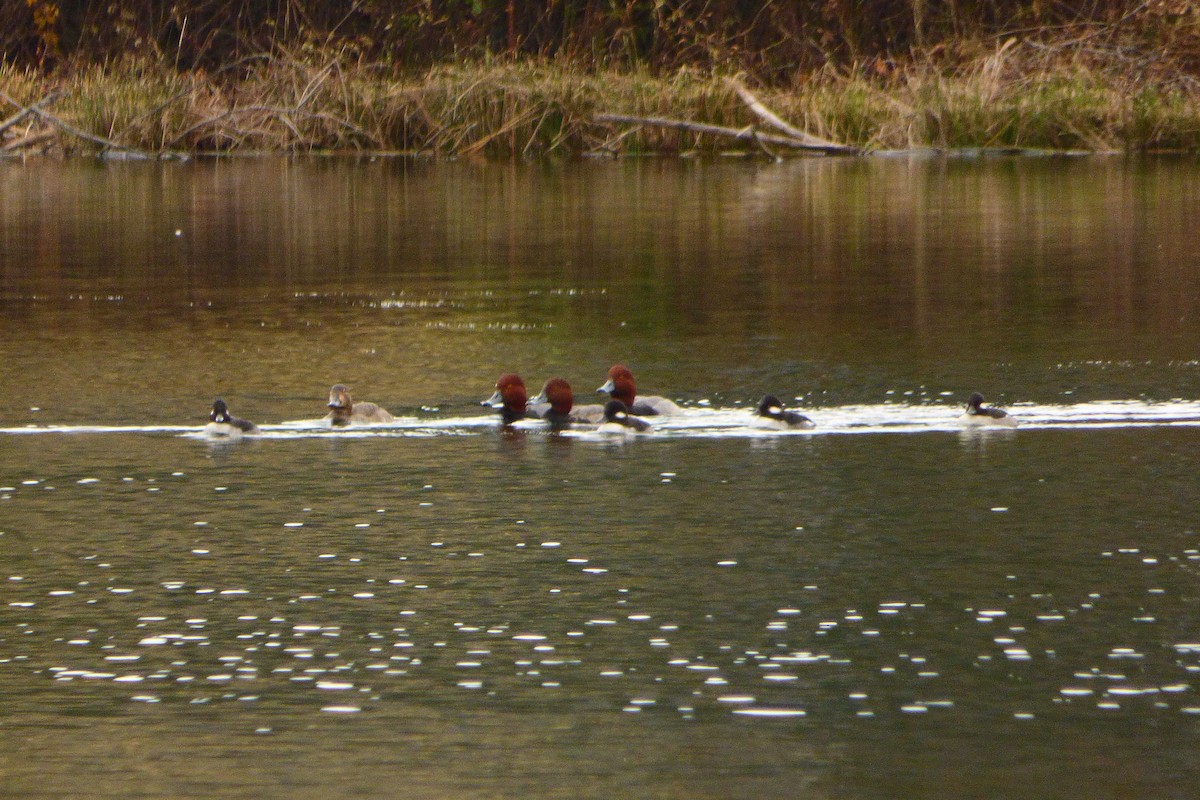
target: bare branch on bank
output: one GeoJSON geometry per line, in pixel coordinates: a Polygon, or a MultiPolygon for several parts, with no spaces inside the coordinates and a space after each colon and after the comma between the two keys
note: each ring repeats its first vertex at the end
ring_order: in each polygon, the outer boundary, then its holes
{"type": "Polygon", "coordinates": [[[675,119],[656,117],[645,117],[621,114],[601,113],[594,115],[593,120],[598,123],[636,125],[674,129],[700,134],[726,137],[756,145],[760,143],[796,150],[800,150],[831,155],[858,153],[857,149],[838,144],[820,145],[805,142],[795,137],[756,132],[752,126],[741,129],[675,119]]]}
{"type": "Polygon", "coordinates": [[[834,142],[814,136],[788,123],[775,114],[737,80],[733,78],[725,78],[725,84],[734,91],[753,113],[769,125],[786,135],[814,148],[820,148],[822,152],[831,153],[860,154],[860,149],[834,142]]]}

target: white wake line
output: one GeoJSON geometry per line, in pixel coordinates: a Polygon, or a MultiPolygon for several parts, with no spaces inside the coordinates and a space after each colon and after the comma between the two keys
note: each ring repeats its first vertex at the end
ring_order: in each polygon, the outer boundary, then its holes
{"type": "MultiPolygon", "coordinates": [[[[797,409],[811,418],[817,427],[804,431],[777,432],[752,427],[751,411],[746,408],[688,408],[676,416],[647,418],[655,426],[650,436],[669,437],[742,437],[759,438],[797,435],[902,434],[941,432],[981,434],[1013,433],[1013,429],[963,426],[960,406],[884,404],[797,409]]],[[[1021,425],[1017,430],[1102,429],[1164,427],[1200,427],[1200,401],[1147,402],[1143,401],[1102,401],[1069,405],[1017,404],[1008,409],[1021,425]]],[[[403,417],[391,423],[333,428],[324,420],[303,420],[261,425],[261,435],[250,438],[265,439],[469,436],[494,432],[499,426],[497,415],[483,414],[459,417],[403,417]]],[[[21,435],[48,434],[100,434],[123,433],[168,434],[214,441],[203,433],[203,426],[155,425],[146,426],[48,425],[0,428],[0,434],[21,435]]],[[[548,429],[542,420],[526,419],[511,426],[517,431],[544,432],[548,429]]],[[[600,438],[590,426],[580,426],[564,434],[581,438],[600,438]]]]}

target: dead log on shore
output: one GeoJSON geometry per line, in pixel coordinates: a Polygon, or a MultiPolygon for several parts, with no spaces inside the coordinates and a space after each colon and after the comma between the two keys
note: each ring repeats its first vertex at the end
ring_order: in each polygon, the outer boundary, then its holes
{"type": "Polygon", "coordinates": [[[645,117],[621,114],[602,113],[594,115],[593,119],[596,123],[637,125],[675,129],[700,134],[725,137],[754,144],[760,142],[779,147],[825,154],[856,154],[860,152],[855,148],[835,144],[819,145],[805,142],[793,137],[759,132],[752,126],[740,129],[661,117],[645,117]]]}
{"type": "Polygon", "coordinates": [[[49,143],[56,137],[56,133],[52,130],[44,130],[24,136],[5,143],[0,148],[0,152],[5,153],[11,153],[32,148],[44,143],[49,143]]]}
{"type": "Polygon", "coordinates": [[[729,77],[725,82],[747,106],[752,113],[769,126],[781,133],[775,134],[762,132],[752,125],[741,129],[666,118],[603,113],[594,116],[595,122],[669,128],[707,135],[726,137],[755,144],[772,158],[777,157],[768,149],[768,145],[829,155],[861,155],[862,149],[831,141],[812,135],[786,122],[767,107],[735,79],[729,77]]]}
{"type": "Polygon", "coordinates": [[[823,152],[853,155],[862,154],[860,149],[834,142],[814,136],[788,123],[775,114],[737,80],[732,78],[725,78],[725,84],[734,91],[753,113],[769,125],[786,135],[814,148],[821,148],[823,152]]]}
{"type": "Polygon", "coordinates": [[[18,124],[27,117],[33,114],[44,106],[54,102],[57,98],[59,94],[58,89],[46,95],[35,103],[27,107],[23,107],[13,99],[4,94],[0,93],[4,100],[15,106],[19,109],[16,114],[0,123],[0,134],[2,134],[10,128],[18,124]]]}
{"type": "MultiPolygon", "coordinates": [[[[57,99],[59,94],[56,90],[30,106],[23,106],[8,95],[0,91],[0,99],[18,108],[18,113],[4,122],[0,133],[29,116],[35,117],[67,134],[101,146],[102,151],[113,151],[137,157],[154,158],[151,154],[87,132],[73,126],[41,108],[57,99]]],[[[28,146],[45,140],[44,137],[33,135],[24,137],[22,146],[28,146]]]]}

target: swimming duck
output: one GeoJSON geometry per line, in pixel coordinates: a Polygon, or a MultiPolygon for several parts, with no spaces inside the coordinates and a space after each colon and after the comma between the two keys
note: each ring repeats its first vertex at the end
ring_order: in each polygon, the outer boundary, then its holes
{"type": "Polygon", "coordinates": [[[324,418],[330,421],[332,426],[344,426],[353,423],[386,423],[394,421],[394,417],[386,410],[375,403],[367,402],[356,403],[352,400],[349,389],[345,385],[335,384],[330,391],[328,406],[330,413],[324,418]]]}
{"type": "Polygon", "coordinates": [[[546,382],[540,394],[529,400],[530,412],[549,422],[552,428],[568,427],[571,423],[600,423],[604,418],[604,408],[599,405],[574,406],[572,389],[567,381],[561,378],[552,378],[546,382]]]}
{"type": "Polygon", "coordinates": [[[527,391],[523,381],[519,375],[511,373],[507,373],[500,376],[496,384],[495,392],[487,400],[482,401],[481,405],[499,409],[503,423],[507,425],[524,418],[527,414],[527,391]]]}
{"type": "Polygon", "coordinates": [[[1014,428],[1018,426],[1018,421],[1001,409],[981,406],[985,399],[981,393],[975,392],[970,396],[964,414],[958,419],[965,424],[972,426],[994,426],[1014,428]]]}
{"type": "Polygon", "coordinates": [[[597,389],[597,393],[608,393],[613,399],[622,401],[630,413],[649,416],[678,413],[681,409],[677,404],[667,398],[659,396],[649,396],[637,398],[635,381],[630,369],[618,363],[609,369],[607,382],[597,389]]]}
{"type": "Polygon", "coordinates": [[[611,400],[604,406],[604,423],[598,428],[598,432],[605,433],[616,433],[623,434],[645,432],[651,430],[651,425],[643,419],[629,414],[626,406],[621,400],[611,400]]]}
{"type": "Polygon", "coordinates": [[[214,436],[239,437],[245,434],[257,434],[261,432],[255,424],[247,420],[235,417],[229,414],[226,402],[218,398],[214,402],[209,422],[202,431],[207,435],[214,436]]]}
{"type": "Polygon", "coordinates": [[[768,394],[763,397],[754,413],[754,417],[752,423],[754,427],[777,430],[802,430],[811,429],[816,426],[809,418],[793,411],[785,410],[782,403],[776,396],[768,394]]]}

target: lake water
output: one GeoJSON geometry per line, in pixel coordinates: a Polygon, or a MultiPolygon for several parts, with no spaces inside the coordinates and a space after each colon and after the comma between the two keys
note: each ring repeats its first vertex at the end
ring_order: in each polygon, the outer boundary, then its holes
{"type": "Polygon", "coordinates": [[[267,159],[158,164],[0,162],[0,732],[0,793],[7,796],[548,798],[1193,797],[1200,791],[1200,471],[1200,163],[1189,159],[871,159],[779,163],[643,161],[518,165],[267,159]],[[521,372],[532,393],[557,374],[587,403],[617,361],[635,370],[640,393],[669,395],[685,408],[646,435],[616,439],[585,430],[553,435],[529,420],[505,431],[480,403],[502,372],[521,372]],[[394,424],[336,430],[319,421],[334,382],[396,414],[394,424]],[[778,434],[750,428],[750,409],[766,391],[814,419],[812,432],[778,434]],[[214,396],[262,427],[262,435],[228,443],[200,435],[214,396]],[[1020,419],[1018,430],[965,431],[956,417],[976,389],[1020,419]]]}

